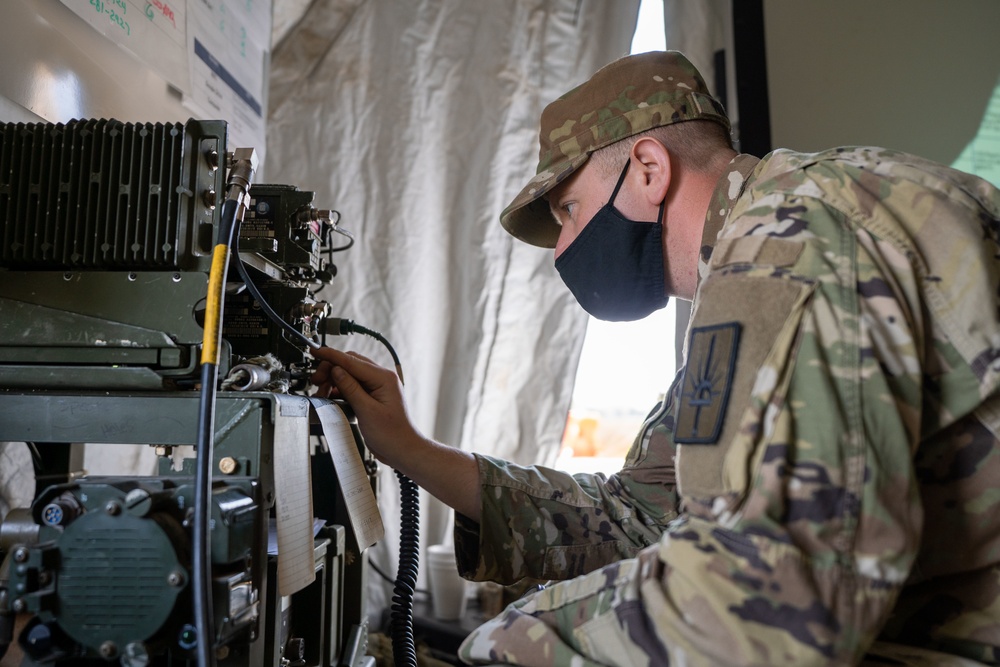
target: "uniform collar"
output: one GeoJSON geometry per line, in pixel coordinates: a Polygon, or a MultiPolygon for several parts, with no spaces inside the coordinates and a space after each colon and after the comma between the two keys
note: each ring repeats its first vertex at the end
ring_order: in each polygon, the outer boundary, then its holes
{"type": "Polygon", "coordinates": [[[704,226],[698,265],[699,282],[707,275],[709,262],[717,239],[735,203],[742,193],[749,177],[760,161],[757,157],[747,154],[737,154],[729,164],[717,182],[710,201],[704,226]]]}

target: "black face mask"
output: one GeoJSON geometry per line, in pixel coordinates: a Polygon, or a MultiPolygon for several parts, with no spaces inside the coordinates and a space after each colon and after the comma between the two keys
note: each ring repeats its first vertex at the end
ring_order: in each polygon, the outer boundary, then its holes
{"type": "Polygon", "coordinates": [[[667,304],[662,241],[662,224],[665,200],[660,206],[656,223],[629,220],[614,208],[613,204],[629,167],[630,160],[621,173],[609,202],[597,212],[580,234],[556,260],[555,266],[562,278],[583,308],[594,317],[608,321],[628,321],[641,319],[667,304]]]}

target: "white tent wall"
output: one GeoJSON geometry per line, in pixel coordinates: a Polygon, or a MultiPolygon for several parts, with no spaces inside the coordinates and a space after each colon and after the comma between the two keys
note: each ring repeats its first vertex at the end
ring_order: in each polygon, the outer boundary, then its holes
{"type": "MultiPolygon", "coordinates": [[[[554,272],[551,252],[515,242],[498,224],[499,213],[533,172],[537,159],[538,117],[543,106],[608,62],[628,53],[638,11],[638,0],[510,0],[503,2],[460,0],[315,0],[275,47],[272,62],[267,173],[316,193],[316,206],[339,209],[344,227],[356,235],[355,247],[337,256],[338,277],[323,295],[335,314],[381,332],[398,350],[406,381],[404,391],[412,419],[425,434],[449,444],[525,463],[554,458],[563,430],[587,319],[554,272]]],[[[371,559],[388,572],[395,572],[398,537],[398,488],[395,477],[385,468],[380,473],[380,502],[388,536],[373,551],[371,559]]],[[[422,497],[421,534],[424,544],[450,540],[451,516],[442,504],[422,497]]],[[[327,341],[392,365],[379,343],[357,336],[327,341]]],[[[371,609],[383,606],[382,591],[373,591],[371,609]]]]}

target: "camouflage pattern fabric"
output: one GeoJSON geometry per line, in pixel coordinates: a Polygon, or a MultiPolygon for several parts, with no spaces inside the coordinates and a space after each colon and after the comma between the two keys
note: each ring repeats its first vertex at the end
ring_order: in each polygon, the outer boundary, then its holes
{"type": "Polygon", "coordinates": [[[730,122],[720,102],[711,96],[702,76],[682,53],[674,51],[641,53],[619,59],[599,70],[587,81],[546,106],[541,116],[539,138],[540,151],[536,174],[500,215],[502,225],[514,237],[533,245],[554,248],[559,234],[559,226],[549,210],[546,193],[574,173],[596,150],[650,129],[693,120],[710,120],[730,130],[730,122]]]}
{"type": "Polygon", "coordinates": [[[611,476],[567,473],[538,466],[526,467],[477,454],[483,498],[481,524],[456,514],[454,538],[457,564],[461,576],[477,581],[494,581],[508,585],[524,580],[562,580],[586,573],[610,563],[636,555],[641,548],[655,544],[676,513],[677,499],[674,481],[674,450],[668,436],[671,419],[670,403],[657,407],[634,442],[622,471],[611,476]]]}
{"type": "MultiPolygon", "coordinates": [[[[723,434],[710,444],[674,444],[681,511],[657,543],[628,558],[521,599],[471,634],[460,650],[464,660],[477,664],[564,665],[1000,665],[1000,322],[1000,192],[981,180],[911,156],[876,148],[848,148],[813,154],[776,151],[760,162],[746,183],[728,173],[719,182],[711,211],[726,218],[695,298],[691,331],[732,322],[742,328],[733,386],[751,378],[745,396],[736,391],[724,407],[723,434]]],[[[678,413],[689,409],[684,379],[675,395],[678,413]]]]}

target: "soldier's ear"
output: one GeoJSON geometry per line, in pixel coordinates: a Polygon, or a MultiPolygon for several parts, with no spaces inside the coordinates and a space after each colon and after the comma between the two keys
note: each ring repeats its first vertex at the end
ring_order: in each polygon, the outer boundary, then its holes
{"type": "Polygon", "coordinates": [[[656,138],[645,136],[637,140],[631,148],[632,168],[639,167],[638,171],[642,178],[641,184],[643,197],[650,204],[658,207],[665,199],[670,186],[673,175],[670,154],[667,148],[656,138]]]}

